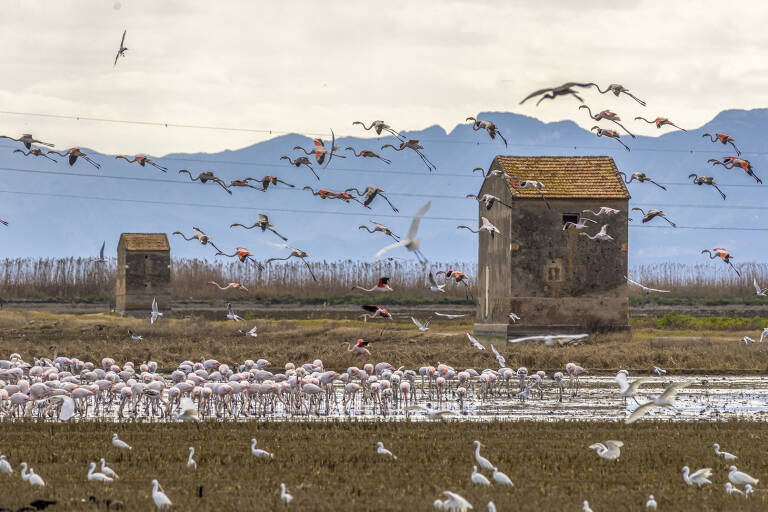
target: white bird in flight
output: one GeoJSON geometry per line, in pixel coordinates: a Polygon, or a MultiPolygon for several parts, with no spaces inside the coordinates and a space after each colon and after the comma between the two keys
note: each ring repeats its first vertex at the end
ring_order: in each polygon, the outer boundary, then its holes
{"type": "Polygon", "coordinates": [[[648,413],[651,409],[656,407],[671,408],[675,406],[675,399],[679,390],[689,385],[690,382],[688,380],[675,383],[670,383],[661,394],[640,405],[629,415],[625,421],[625,423],[633,423],[648,413]]]}
{"type": "Polygon", "coordinates": [[[614,240],[612,236],[608,235],[607,232],[608,225],[606,224],[601,227],[599,232],[592,236],[588,235],[588,234],[583,232],[579,232],[579,236],[584,236],[592,240],[614,240]]]}
{"type": "Polygon", "coordinates": [[[767,296],[766,292],[768,292],[768,288],[761,288],[756,280],[756,278],[753,278],[753,283],[756,293],[757,296],[767,296]]]}
{"type": "Polygon", "coordinates": [[[251,337],[257,337],[257,325],[255,325],[248,331],[239,330],[238,332],[242,333],[244,336],[251,337]]]}
{"type": "Polygon", "coordinates": [[[163,316],[163,313],[159,312],[159,311],[157,303],[156,298],[153,298],[152,306],[152,310],[150,316],[150,324],[154,324],[157,319],[162,316],[163,316]]]}
{"type": "Polygon", "coordinates": [[[447,314],[436,312],[434,312],[435,315],[449,319],[453,319],[460,318],[466,316],[466,314],[447,314]]]}
{"type": "Polygon", "coordinates": [[[518,343],[526,341],[531,341],[535,340],[539,341],[543,341],[546,346],[560,346],[571,343],[575,341],[587,338],[589,334],[577,334],[575,335],[537,335],[518,338],[509,339],[508,343],[518,343]]]}
{"type": "Polygon", "coordinates": [[[469,333],[466,333],[467,336],[473,347],[479,350],[485,350],[486,347],[481,344],[478,340],[469,333]]]}
{"type": "Polygon", "coordinates": [[[493,344],[491,344],[492,351],[494,354],[498,362],[500,367],[506,366],[505,365],[506,361],[504,357],[499,353],[493,344]]]}
{"type": "Polygon", "coordinates": [[[729,481],[735,485],[741,485],[745,484],[756,485],[760,481],[743,472],[737,470],[736,466],[731,465],[729,469],[728,477],[729,481]]]}
{"type": "Polygon", "coordinates": [[[516,314],[514,312],[510,312],[508,316],[513,323],[515,323],[520,320],[520,317],[516,314]]]}
{"type": "Polygon", "coordinates": [[[688,466],[685,466],[682,468],[683,478],[686,484],[691,485],[696,485],[700,487],[703,485],[712,483],[709,479],[712,474],[711,468],[703,468],[698,470],[692,474],[690,474],[690,470],[688,466]]]}
{"type": "Polygon", "coordinates": [[[152,490],[152,497],[155,504],[158,509],[164,509],[168,507],[172,506],[172,502],[168,497],[163,491],[158,481],[155,478],[151,483],[153,487],[152,490]]]}
{"type": "Polygon", "coordinates": [[[129,328],[128,333],[130,337],[133,341],[139,341],[143,340],[143,336],[139,335],[138,335],[131,330],[129,328]]]}
{"type": "Polygon", "coordinates": [[[429,318],[424,324],[423,324],[413,317],[410,317],[412,321],[417,327],[420,332],[425,332],[429,330],[428,326],[430,322],[429,318]]]}
{"type": "Polygon", "coordinates": [[[389,450],[384,447],[383,442],[378,442],[376,443],[377,447],[377,454],[381,455],[385,455],[397,460],[397,456],[396,456],[389,450]]]}
{"type": "Polygon", "coordinates": [[[620,449],[623,445],[622,441],[609,440],[604,443],[596,443],[589,446],[589,449],[595,450],[598,456],[607,460],[617,460],[620,456],[620,449]]]}
{"type": "Polygon", "coordinates": [[[228,303],[227,306],[227,317],[226,317],[228,320],[239,321],[243,320],[243,318],[235,314],[232,308],[232,307],[231,303],[228,303]]]}
{"type": "Polygon", "coordinates": [[[117,433],[113,433],[112,440],[112,445],[119,449],[125,449],[132,450],[132,447],[125,442],[119,439],[117,433]]]}
{"type": "Polygon", "coordinates": [[[761,344],[768,335],[768,327],[764,328],[763,327],[759,341],[761,344]]]}
{"type": "Polygon", "coordinates": [[[665,293],[670,293],[670,291],[668,290],[663,290],[650,288],[625,276],[626,281],[629,283],[639,287],[646,293],[654,292],[665,293]]]}
{"type": "Polygon", "coordinates": [[[97,258],[92,259],[91,261],[95,263],[105,263],[108,261],[105,257],[104,255],[105,245],[105,240],[102,245],[100,250],[99,257],[97,258]]]}
{"type": "Polygon", "coordinates": [[[667,371],[657,366],[653,366],[652,371],[660,377],[666,374],[668,372],[667,371]]]}
{"type": "Polygon", "coordinates": [[[173,414],[173,418],[179,420],[183,422],[199,422],[198,409],[194,402],[191,398],[187,397],[183,397],[179,404],[179,408],[181,412],[177,412],[173,414]]]}
{"type": "Polygon", "coordinates": [[[437,292],[441,292],[446,293],[444,287],[445,289],[446,284],[439,285],[436,281],[434,276],[432,272],[429,272],[428,276],[430,287],[429,285],[430,291],[437,292]]]}
{"type": "Polygon", "coordinates": [[[620,388],[619,392],[619,396],[625,399],[630,398],[634,399],[636,403],[638,403],[635,394],[640,386],[645,383],[651,381],[651,378],[640,378],[630,382],[628,380],[628,374],[626,370],[621,370],[616,374],[615,379],[620,388]]]}
{"type": "Polygon", "coordinates": [[[460,495],[450,491],[443,491],[443,495],[447,497],[448,499],[444,501],[442,505],[443,509],[448,510],[454,512],[466,512],[473,508],[470,502],[468,501],[460,495]]]}
{"type": "Polygon", "coordinates": [[[720,450],[720,446],[718,443],[714,443],[713,445],[714,451],[714,453],[718,456],[722,457],[725,461],[732,461],[737,459],[738,457],[728,452],[725,452],[720,450]]]}
{"type": "Polygon", "coordinates": [[[416,214],[412,220],[410,228],[406,236],[401,239],[400,241],[382,248],[374,257],[377,259],[387,252],[398,247],[404,247],[410,252],[414,252],[414,253],[421,264],[426,264],[427,260],[420,251],[421,243],[417,238],[420,220],[429,209],[431,205],[431,202],[427,202],[416,214]]]}

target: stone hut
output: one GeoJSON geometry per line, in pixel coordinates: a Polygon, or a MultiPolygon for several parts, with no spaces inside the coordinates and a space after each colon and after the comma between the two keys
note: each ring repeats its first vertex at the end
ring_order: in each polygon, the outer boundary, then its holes
{"type": "Polygon", "coordinates": [[[492,237],[486,232],[480,232],[478,261],[476,335],[499,336],[581,333],[595,330],[628,328],[629,320],[626,277],[628,262],[628,232],[627,215],[630,196],[612,158],[604,156],[552,157],[497,156],[493,161],[479,193],[496,196],[510,207],[496,203],[490,210],[479,201],[479,216],[486,218],[502,232],[492,237]],[[580,232],[593,236],[606,224],[608,233],[614,240],[590,240],[580,232]],[[563,228],[567,222],[577,223],[582,219],[594,219],[596,223],[587,222],[586,229],[563,228]],[[597,212],[603,206],[621,211],[614,215],[595,215],[584,210],[597,212]],[[520,183],[527,180],[542,182],[542,189],[520,188],[520,183]],[[517,314],[522,320],[510,321],[509,312],[517,314]]]}
{"type": "Polygon", "coordinates": [[[118,248],[118,257],[116,287],[116,311],[120,314],[125,314],[131,311],[137,311],[150,312],[152,302],[155,296],[162,310],[168,310],[170,295],[170,246],[165,233],[123,233],[120,237],[118,248]]]}

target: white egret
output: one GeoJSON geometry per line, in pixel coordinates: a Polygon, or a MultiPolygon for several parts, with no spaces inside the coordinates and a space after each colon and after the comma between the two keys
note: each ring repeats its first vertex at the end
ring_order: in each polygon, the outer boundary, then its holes
{"type": "Polygon", "coordinates": [[[682,468],[683,478],[686,484],[691,485],[696,485],[700,487],[703,485],[712,483],[709,479],[712,474],[711,468],[703,468],[696,471],[692,474],[690,474],[690,470],[688,466],[685,466],[682,468]]]}
{"type": "Polygon", "coordinates": [[[761,344],[765,339],[767,335],[768,337],[768,327],[762,329],[759,341],[761,344]]]}
{"type": "Polygon", "coordinates": [[[194,402],[191,398],[187,397],[183,397],[180,402],[179,407],[182,412],[173,414],[173,418],[180,420],[184,422],[198,422],[199,420],[197,407],[195,406],[194,402]]]}
{"type": "Polygon", "coordinates": [[[625,399],[625,404],[627,398],[632,398],[639,405],[635,396],[635,394],[641,385],[652,380],[649,378],[640,378],[630,382],[628,380],[628,372],[625,370],[619,370],[615,376],[615,380],[619,386],[619,396],[625,399]]]}
{"type": "Polygon", "coordinates": [[[655,510],[657,509],[657,503],[652,494],[650,494],[645,506],[646,509],[655,510]]]}
{"type": "Polygon", "coordinates": [[[113,433],[112,439],[112,443],[116,448],[121,449],[125,449],[132,450],[132,447],[123,441],[118,438],[118,434],[117,433],[113,433]]]}
{"type": "Polygon", "coordinates": [[[187,463],[186,465],[188,468],[197,469],[197,463],[194,459],[195,449],[192,445],[189,448],[189,453],[187,463]]]}
{"type": "Polygon", "coordinates": [[[420,249],[421,241],[416,238],[418,232],[420,221],[421,219],[431,206],[431,202],[427,202],[416,214],[413,218],[407,235],[398,242],[385,247],[376,253],[375,258],[377,259],[390,250],[399,247],[404,247],[410,252],[414,252],[416,255],[420,263],[426,264],[427,262],[426,258],[421,254],[420,249]]]}
{"type": "Polygon", "coordinates": [[[87,481],[112,482],[114,479],[102,473],[98,472],[94,472],[96,468],[96,463],[91,461],[87,475],[87,481]]]}
{"type": "Polygon", "coordinates": [[[45,482],[40,476],[36,474],[32,468],[28,468],[27,462],[21,462],[20,465],[22,467],[21,474],[21,478],[28,483],[33,486],[45,486],[45,482]]]}
{"type": "Polygon", "coordinates": [[[281,483],[280,486],[281,491],[280,492],[280,496],[281,500],[288,504],[293,500],[293,496],[289,493],[287,491],[285,483],[281,483]]]}
{"type": "Polygon", "coordinates": [[[101,469],[101,473],[102,473],[107,476],[114,479],[118,479],[119,478],[116,472],[107,466],[104,458],[100,458],[101,469]]]}
{"type": "Polygon", "coordinates": [[[251,440],[251,453],[258,458],[271,459],[275,458],[273,454],[264,450],[256,448],[257,441],[255,438],[251,440]]]}
{"type": "Polygon", "coordinates": [[[633,423],[642,417],[655,407],[672,408],[675,404],[675,399],[679,390],[689,385],[690,382],[688,380],[675,383],[670,383],[659,396],[653,397],[651,400],[640,405],[629,415],[625,421],[625,423],[633,423]]]}
{"type": "Polygon", "coordinates": [[[510,486],[511,488],[514,484],[509,477],[505,474],[501,472],[494,466],[492,477],[496,482],[502,485],[510,486]]]}
{"type": "Polygon", "coordinates": [[[725,452],[720,450],[720,446],[717,442],[713,444],[714,449],[714,453],[718,456],[722,457],[724,460],[728,461],[732,461],[737,459],[738,457],[728,452],[725,452]]]}
{"type": "Polygon", "coordinates": [[[4,455],[0,455],[0,473],[10,474],[14,472],[11,465],[8,461],[6,456],[4,455]]]}
{"type": "Polygon", "coordinates": [[[502,367],[506,364],[506,360],[505,359],[498,351],[492,343],[491,345],[492,351],[494,354],[498,362],[500,367],[502,367]]]}
{"type": "Polygon", "coordinates": [[[589,505],[588,501],[586,500],[584,500],[582,506],[582,511],[585,512],[593,512],[589,505]]]}
{"type": "Polygon", "coordinates": [[[385,455],[397,460],[397,456],[396,456],[389,450],[384,447],[383,442],[378,442],[376,443],[377,447],[377,454],[381,455],[385,455]]]}
{"type": "Polygon", "coordinates": [[[620,449],[623,445],[622,441],[609,440],[604,443],[596,443],[589,446],[589,449],[595,450],[598,456],[607,460],[617,460],[620,456],[620,449]]]}
{"type": "Polygon", "coordinates": [[[444,419],[448,416],[457,414],[451,410],[446,410],[434,409],[427,407],[419,405],[405,407],[405,411],[410,412],[417,411],[422,412],[428,416],[430,420],[439,419],[444,419]]]}
{"type": "Polygon", "coordinates": [[[730,466],[728,476],[729,481],[734,484],[737,485],[749,484],[754,486],[760,481],[743,472],[737,470],[736,466],[730,466]]]}
{"type": "Polygon", "coordinates": [[[725,492],[730,495],[735,494],[744,494],[741,490],[734,486],[731,482],[727,482],[725,485],[725,492]]]}
{"type": "Polygon", "coordinates": [[[745,495],[745,498],[748,498],[749,495],[754,492],[752,485],[746,483],[744,491],[745,495]]]}
{"type": "Polygon", "coordinates": [[[477,466],[475,465],[471,474],[471,482],[477,484],[487,486],[491,486],[489,479],[482,474],[477,471],[477,466]]]}
{"type": "Polygon", "coordinates": [[[158,509],[164,509],[168,507],[172,506],[172,502],[168,497],[163,491],[157,480],[156,479],[151,481],[152,487],[152,497],[155,504],[158,509]]]}
{"type": "Polygon", "coordinates": [[[469,510],[473,509],[473,507],[470,502],[469,502],[459,494],[449,491],[443,491],[443,495],[449,498],[443,502],[443,509],[453,512],[466,512],[469,510]]]}
{"type": "Polygon", "coordinates": [[[480,455],[480,449],[482,445],[479,440],[472,441],[475,445],[475,451],[474,455],[477,463],[482,469],[487,470],[493,470],[494,468],[493,464],[486,458],[480,455]]]}

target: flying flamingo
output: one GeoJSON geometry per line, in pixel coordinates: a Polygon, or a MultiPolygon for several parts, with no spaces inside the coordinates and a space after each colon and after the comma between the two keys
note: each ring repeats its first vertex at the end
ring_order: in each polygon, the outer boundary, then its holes
{"type": "Polygon", "coordinates": [[[345,150],[350,151],[357,157],[376,158],[388,164],[392,164],[390,160],[382,157],[376,153],[370,150],[365,149],[360,151],[359,153],[352,147],[346,147],[345,150]]]}
{"type": "Polygon", "coordinates": [[[618,142],[628,151],[630,151],[630,148],[620,140],[620,135],[617,131],[607,129],[603,129],[597,126],[593,126],[590,131],[596,130],[596,135],[599,137],[603,137],[603,136],[615,139],[618,142]]]}
{"type": "Polygon", "coordinates": [[[666,218],[666,216],[663,211],[656,209],[649,209],[646,213],[643,209],[635,207],[631,209],[634,211],[640,211],[644,216],[642,220],[643,223],[649,222],[651,220],[656,217],[662,218],[669,223],[672,227],[676,227],[676,224],[666,218]]]}
{"type": "Polygon", "coordinates": [[[591,110],[589,106],[585,105],[581,105],[577,108],[582,109],[587,109],[589,117],[596,121],[600,121],[604,119],[614,122],[616,124],[629,134],[631,137],[635,138],[635,135],[630,132],[624,125],[619,122],[621,120],[619,116],[615,113],[609,110],[603,110],[593,115],[591,110]]]}
{"type": "Polygon", "coordinates": [[[386,144],[381,147],[382,150],[387,147],[391,147],[396,151],[402,151],[406,149],[410,149],[414,151],[421,158],[423,162],[427,167],[430,172],[436,170],[436,166],[420,151],[425,148],[418,142],[420,141],[414,139],[410,139],[406,141],[401,141],[398,147],[391,144],[386,144]]]}
{"type": "Polygon", "coordinates": [[[363,291],[370,292],[389,292],[394,290],[388,285],[390,278],[388,277],[380,277],[376,286],[368,289],[362,287],[358,285],[355,286],[351,289],[359,289],[363,291]]]}
{"type": "Polygon", "coordinates": [[[497,135],[501,138],[507,148],[507,142],[499,130],[497,125],[492,122],[484,120],[478,120],[473,117],[469,117],[464,121],[472,121],[473,123],[472,127],[474,131],[485,130],[493,141],[497,135]]]}
{"type": "Polygon", "coordinates": [[[319,181],[319,177],[312,167],[310,161],[307,157],[303,156],[297,158],[293,160],[288,156],[281,156],[280,159],[283,160],[283,159],[288,160],[289,164],[294,166],[298,168],[302,165],[306,165],[319,181]]]}
{"type": "Polygon", "coordinates": [[[366,197],[362,204],[365,206],[369,206],[373,200],[377,197],[381,197],[388,203],[391,208],[395,213],[399,213],[399,211],[390,201],[384,194],[385,191],[381,188],[373,185],[368,185],[362,192],[355,188],[349,188],[344,191],[346,192],[355,191],[359,197],[366,197]]]}
{"type": "Polygon", "coordinates": [[[740,150],[736,147],[734,138],[726,134],[722,133],[716,133],[713,137],[710,133],[706,133],[701,136],[704,137],[709,137],[712,143],[719,141],[724,145],[729,143],[736,151],[739,157],[741,153],[740,150]]]}
{"type": "Polygon", "coordinates": [[[232,193],[221,179],[215,176],[215,174],[211,171],[206,171],[199,173],[197,177],[192,177],[191,171],[184,169],[178,171],[178,173],[185,173],[189,175],[191,181],[200,181],[203,185],[208,181],[214,182],[220,185],[227,193],[231,195],[232,193]]]}
{"type": "Polygon", "coordinates": [[[723,200],[726,200],[726,195],[721,191],[712,177],[704,176],[699,177],[696,173],[691,173],[688,177],[693,179],[693,183],[700,186],[703,185],[708,185],[714,187],[720,194],[723,200]]]}
{"type": "Polygon", "coordinates": [[[260,269],[258,270],[263,270],[263,266],[260,263],[253,259],[254,254],[247,249],[242,247],[236,247],[236,251],[232,254],[227,254],[220,251],[217,252],[216,255],[220,255],[231,258],[236,257],[240,260],[240,262],[244,263],[248,260],[251,260],[260,269]]]}
{"type": "Polygon", "coordinates": [[[482,223],[481,227],[478,230],[474,230],[468,226],[462,225],[457,226],[457,229],[461,228],[466,229],[473,233],[479,233],[484,231],[489,233],[492,239],[493,239],[496,233],[501,234],[500,230],[494,225],[485,217],[481,217],[482,223]]]}
{"type": "Polygon", "coordinates": [[[326,148],[322,139],[318,138],[313,139],[314,148],[310,151],[307,150],[300,146],[294,146],[293,150],[301,150],[307,155],[314,155],[318,165],[322,165],[327,155],[328,157],[325,167],[327,167],[334,155],[340,158],[345,158],[344,156],[336,154],[335,152],[338,148],[335,144],[335,135],[332,129],[331,130],[332,138],[331,149],[326,148]]]}
{"type": "Polygon", "coordinates": [[[310,190],[313,195],[321,197],[321,199],[335,199],[339,194],[328,189],[323,188],[316,191],[310,186],[305,186],[302,190],[310,190]]]}
{"type": "Polygon", "coordinates": [[[164,509],[172,506],[172,502],[164,492],[156,479],[151,482],[152,486],[152,497],[155,504],[158,509],[164,509]]]}
{"type": "Polygon", "coordinates": [[[213,242],[210,237],[197,227],[192,227],[193,235],[190,237],[185,236],[182,232],[178,231],[171,233],[175,235],[180,235],[184,240],[189,241],[197,239],[202,245],[207,245],[209,244],[218,251],[220,250],[213,242]]]}
{"type": "Polygon", "coordinates": [[[748,160],[730,156],[728,156],[721,161],[714,159],[708,160],[708,163],[712,163],[714,165],[721,165],[727,169],[733,169],[734,167],[738,167],[745,171],[749,175],[753,177],[760,184],[762,184],[762,180],[757,176],[751,164],[748,160]]]}
{"type": "Polygon", "coordinates": [[[271,261],[284,261],[289,259],[293,257],[299,258],[306,266],[315,282],[317,279],[313,272],[311,267],[306,260],[310,255],[304,251],[291,247],[286,244],[280,244],[279,247],[287,248],[291,250],[291,253],[287,256],[283,258],[275,258],[277,257],[270,258],[264,263],[268,265],[271,261]]]}
{"type": "Polygon", "coordinates": [[[420,251],[421,241],[416,238],[418,231],[421,219],[431,206],[431,202],[428,202],[419,210],[413,218],[407,236],[396,243],[385,247],[378,251],[374,258],[379,258],[385,253],[392,249],[399,247],[404,247],[410,252],[414,252],[421,264],[426,264],[427,260],[420,251]]]}
{"type": "Polygon", "coordinates": [[[636,120],[642,120],[649,124],[655,124],[658,130],[663,126],[667,125],[672,126],[679,129],[679,130],[688,131],[678,126],[672,122],[668,118],[662,117],[658,117],[652,120],[647,119],[641,116],[633,118],[636,120]]]}
{"type": "Polygon", "coordinates": [[[54,162],[58,161],[44,154],[42,150],[38,148],[33,148],[28,151],[29,152],[24,152],[23,150],[19,149],[14,150],[14,153],[18,152],[24,155],[24,156],[28,156],[31,155],[40,157],[41,156],[50,160],[54,162]]]}
{"type": "Polygon", "coordinates": [[[399,242],[400,238],[391,231],[388,227],[384,225],[371,220],[370,222],[374,225],[374,229],[370,229],[368,226],[362,225],[357,228],[360,229],[364,229],[370,233],[381,232],[388,236],[392,237],[394,240],[399,242]]]}
{"type": "Polygon", "coordinates": [[[118,60],[122,55],[123,59],[125,57],[125,53],[128,49],[128,48],[124,46],[125,36],[126,38],[127,28],[123,33],[119,48],[116,55],[113,66],[113,68],[115,67],[118,60]]]}
{"type": "Polygon", "coordinates": [[[596,212],[589,210],[583,210],[582,213],[590,213],[596,216],[606,215],[607,216],[611,216],[620,213],[620,210],[608,207],[603,206],[596,212]]]}
{"type": "Polygon", "coordinates": [[[370,356],[370,351],[366,348],[369,344],[369,342],[362,339],[358,339],[355,345],[352,345],[348,342],[346,343],[348,352],[353,352],[356,354],[361,354],[366,356],[370,356]]]}
{"type": "Polygon", "coordinates": [[[250,184],[250,181],[260,181],[253,178],[249,178],[232,180],[228,186],[229,188],[236,187],[245,187],[263,191],[264,190],[259,188],[255,186],[250,184]]]}
{"type": "Polygon", "coordinates": [[[231,288],[240,290],[246,292],[250,291],[247,288],[240,284],[236,282],[231,282],[227,284],[227,285],[223,287],[218,284],[217,282],[213,281],[208,281],[207,285],[208,284],[210,284],[214,285],[221,290],[226,290],[231,288]]]}
{"type": "Polygon", "coordinates": [[[63,157],[68,156],[69,165],[73,166],[79,157],[81,157],[96,168],[100,170],[101,165],[94,161],[78,148],[71,148],[65,152],[51,151],[47,151],[47,154],[56,154],[63,157]]]}
{"type": "Polygon", "coordinates": [[[551,209],[551,206],[545,198],[542,189],[544,188],[544,184],[542,182],[531,180],[521,180],[516,176],[509,176],[508,179],[509,184],[517,191],[517,187],[524,189],[535,189],[539,194],[542,199],[545,203],[548,209],[551,209]]]}
{"type": "Polygon", "coordinates": [[[610,84],[605,91],[601,90],[599,86],[596,86],[597,90],[602,94],[606,93],[611,92],[618,98],[621,93],[625,94],[630,97],[643,106],[646,106],[646,102],[638,98],[629,92],[629,89],[620,84],[610,84]]]}
{"type": "Polygon", "coordinates": [[[495,169],[492,170],[490,169],[486,172],[484,168],[480,167],[475,167],[472,172],[474,173],[479,171],[483,176],[484,177],[496,176],[500,176],[504,173],[501,170],[495,169]]]}
{"type": "Polygon", "coordinates": [[[636,172],[632,174],[629,180],[627,180],[627,175],[623,172],[618,172],[619,175],[622,176],[625,183],[628,184],[636,180],[642,183],[649,182],[666,191],[667,189],[663,186],[659,184],[652,179],[648,177],[644,173],[640,172],[636,172]]]}
{"type": "Polygon", "coordinates": [[[159,165],[149,158],[142,155],[138,155],[131,159],[122,155],[118,155],[114,157],[117,159],[123,159],[130,163],[139,163],[143,168],[147,164],[159,169],[163,172],[167,172],[167,168],[159,165]]]}
{"type": "Polygon", "coordinates": [[[285,241],[289,240],[273,229],[274,224],[270,222],[268,216],[264,214],[258,214],[258,220],[254,224],[250,226],[246,226],[242,224],[238,223],[234,223],[230,225],[230,228],[237,226],[239,226],[245,229],[252,229],[256,227],[260,228],[264,233],[267,229],[272,232],[280,238],[285,241]]]}
{"type": "Polygon", "coordinates": [[[272,175],[268,175],[259,180],[252,180],[255,181],[259,181],[262,186],[262,191],[267,191],[270,185],[277,187],[278,183],[283,184],[291,188],[295,188],[295,185],[290,184],[272,175]]]}
{"type": "Polygon", "coordinates": [[[582,103],[584,102],[580,95],[574,90],[574,87],[580,87],[584,88],[593,86],[598,87],[595,83],[588,83],[568,82],[553,88],[546,88],[535,91],[530,94],[519,103],[522,104],[529,99],[542,94],[536,104],[537,107],[544,99],[553,99],[553,100],[559,96],[571,95],[577,99],[582,103]]]}
{"type": "Polygon", "coordinates": [[[715,248],[711,250],[707,249],[701,251],[702,254],[707,253],[711,259],[715,259],[719,257],[723,262],[727,264],[740,276],[740,272],[734,267],[731,261],[733,257],[729,252],[722,248],[715,248]]]}
{"type": "Polygon", "coordinates": [[[365,310],[369,312],[362,315],[362,316],[366,322],[369,318],[373,319],[378,317],[385,318],[391,320],[393,319],[391,314],[385,309],[377,305],[365,305],[360,307],[365,310]]]}
{"type": "Polygon", "coordinates": [[[474,194],[467,194],[466,197],[468,198],[472,198],[485,205],[486,210],[490,210],[496,202],[505,206],[512,209],[512,206],[502,201],[496,196],[486,193],[479,197],[474,194]]]}
{"type": "Polygon", "coordinates": [[[357,124],[361,125],[366,131],[373,129],[376,131],[377,135],[381,135],[382,131],[385,131],[389,133],[398,138],[403,137],[382,120],[376,120],[372,121],[370,126],[366,127],[364,123],[360,121],[354,121],[352,124],[353,126],[357,124]]]}
{"type": "Polygon", "coordinates": [[[20,142],[25,146],[27,150],[31,150],[31,144],[39,144],[50,147],[55,147],[55,145],[51,143],[47,143],[36,139],[30,134],[24,134],[19,138],[14,138],[9,136],[1,135],[0,134],[0,138],[4,138],[19,142],[20,142]]]}

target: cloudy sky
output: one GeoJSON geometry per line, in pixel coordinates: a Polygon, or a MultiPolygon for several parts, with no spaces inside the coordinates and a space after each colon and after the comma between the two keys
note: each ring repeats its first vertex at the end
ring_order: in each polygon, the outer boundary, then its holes
{"type": "MultiPolygon", "coordinates": [[[[573,119],[589,127],[586,116],[575,113],[575,99],[517,105],[530,91],[568,81],[621,82],[649,103],[648,115],[663,115],[683,126],[698,126],[723,109],[766,107],[768,3],[756,1],[732,2],[725,8],[722,2],[607,2],[475,0],[368,3],[342,1],[220,2],[111,0],[102,2],[17,0],[4,2],[0,26],[0,110],[312,133],[335,127],[337,134],[353,133],[352,119],[384,119],[394,126],[415,129],[438,123],[449,130],[471,113],[492,110],[520,112],[546,120],[573,119]],[[128,56],[113,69],[114,55],[124,28],[127,32],[128,56]]],[[[163,154],[178,151],[217,151],[245,146],[269,136],[257,133],[112,124],[0,114],[0,133],[30,132],[61,147],[80,145],[106,152],[163,154]]],[[[645,134],[658,134],[653,126],[637,130],[645,134]]],[[[597,108],[613,107],[608,98],[597,108]]]]}

